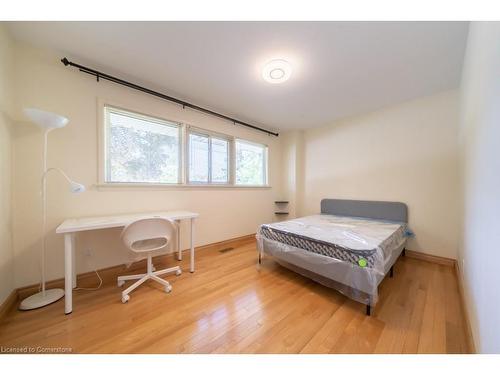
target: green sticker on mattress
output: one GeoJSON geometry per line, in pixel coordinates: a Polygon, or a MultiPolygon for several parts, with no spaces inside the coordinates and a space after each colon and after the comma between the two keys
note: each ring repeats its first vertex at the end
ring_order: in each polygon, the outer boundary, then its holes
{"type": "Polygon", "coordinates": [[[360,258],[358,261],[358,265],[363,268],[367,266],[367,264],[368,264],[366,259],[364,258],[360,258]]]}

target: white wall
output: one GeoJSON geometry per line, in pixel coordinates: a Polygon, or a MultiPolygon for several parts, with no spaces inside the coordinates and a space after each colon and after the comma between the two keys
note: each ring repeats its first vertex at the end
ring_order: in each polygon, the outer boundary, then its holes
{"type": "Polygon", "coordinates": [[[460,250],[459,263],[463,275],[468,312],[477,351],[485,353],[500,353],[500,301],[499,297],[500,275],[499,267],[500,243],[500,22],[473,22],[470,27],[462,81],[461,132],[464,212],[463,233],[460,250]]]}
{"type": "Polygon", "coordinates": [[[278,217],[277,220],[291,219],[297,217],[300,209],[303,185],[303,131],[299,130],[294,130],[281,133],[281,140],[282,158],[281,163],[283,183],[282,184],[282,195],[280,199],[288,200],[288,205],[277,206],[277,209],[284,210],[288,210],[290,216],[286,217],[278,217]]]}
{"type": "MultiPolygon", "coordinates": [[[[49,134],[48,166],[61,167],[74,179],[88,186],[90,191],[76,196],[70,194],[64,181],[57,175],[50,175],[48,185],[47,275],[49,279],[63,277],[63,239],[54,233],[55,227],[67,217],[175,209],[193,210],[200,213],[196,231],[196,246],[254,233],[260,223],[273,221],[274,200],[280,196],[281,172],[279,167],[281,160],[280,139],[226,122],[164,101],[108,82],[97,83],[94,78],[63,66],[59,61],[62,56],[21,44],[16,44],[16,120],[23,120],[22,107],[32,106],[62,114],[70,119],[69,126],[49,134]],[[271,189],[228,188],[118,188],[98,190],[93,186],[97,181],[97,103],[99,97],[119,104],[170,119],[268,144],[270,164],[269,169],[271,189]]],[[[17,287],[37,282],[39,277],[38,264],[38,251],[41,239],[40,227],[41,223],[39,185],[41,166],[41,132],[25,120],[16,125],[14,148],[14,221],[15,283],[17,287]]],[[[119,230],[105,230],[78,235],[77,240],[79,250],[90,248],[94,254],[90,262],[80,250],[77,255],[77,271],[81,272],[122,263],[127,258],[118,239],[119,230]]],[[[184,248],[188,247],[187,236],[189,231],[184,231],[184,248]]]]}
{"type": "Polygon", "coordinates": [[[12,71],[12,42],[0,24],[0,304],[4,302],[13,289],[14,274],[13,269],[12,226],[11,195],[11,186],[12,180],[11,176],[12,158],[12,134],[11,123],[9,111],[12,106],[12,83],[11,79],[12,71]]]}
{"type": "Polygon", "coordinates": [[[456,259],[459,218],[458,161],[458,92],[452,91],[438,94],[387,108],[368,114],[339,121],[325,127],[304,131],[304,184],[301,214],[318,213],[321,198],[367,199],[405,202],[409,208],[409,224],[417,236],[408,243],[408,249],[456,259]]]}

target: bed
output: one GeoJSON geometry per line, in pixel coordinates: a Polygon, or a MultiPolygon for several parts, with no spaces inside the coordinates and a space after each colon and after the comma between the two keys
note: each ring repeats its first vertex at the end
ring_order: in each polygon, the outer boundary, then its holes
{"type": "Polygon", "coordinates": [[[378,302],[378,286],[388,273],[392,276],[394,263],[404,251],[408,235],[407,222],[407,207],[404,203],[396,202],[367,201],[332,199],[322,199],[321,204],[321,214],[308,216],[286,221],[260,225],[256,235],[260,264],[265,254],[269,255],[281,265],[334,289],[353,299],[366,305],[366,313],[370,316],[372,307],[378,302]]]}

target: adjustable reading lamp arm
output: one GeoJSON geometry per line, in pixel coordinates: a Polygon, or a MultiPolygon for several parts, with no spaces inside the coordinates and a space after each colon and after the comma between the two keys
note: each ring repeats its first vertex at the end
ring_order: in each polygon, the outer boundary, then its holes
{"type": "Polygon", "coordinates": [[[73,194],[74,193],[79,193],[85,191],[85,187],[81,184],[76,182],[69,178],[67,174],[62,170],[59,168],[50,167],[43,173],[42,180],[42,186],[43,186],[46,180],[47,174],[51,171],[58,171],[68,182],[71,186],[73,194]]]}

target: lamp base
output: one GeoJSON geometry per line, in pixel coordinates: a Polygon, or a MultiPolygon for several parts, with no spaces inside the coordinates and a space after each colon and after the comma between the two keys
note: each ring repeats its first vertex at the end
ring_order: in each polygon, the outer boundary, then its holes
{"type": "Polygon", "coordinates": [[[55,302],[60,299],[64,296],[64,290],[60,289],[50,289],[45,291],[45,293],[39,292],[26,298],[21,302],[19,306],[19,310],[30,310],[40,308],[55,302]]]}

